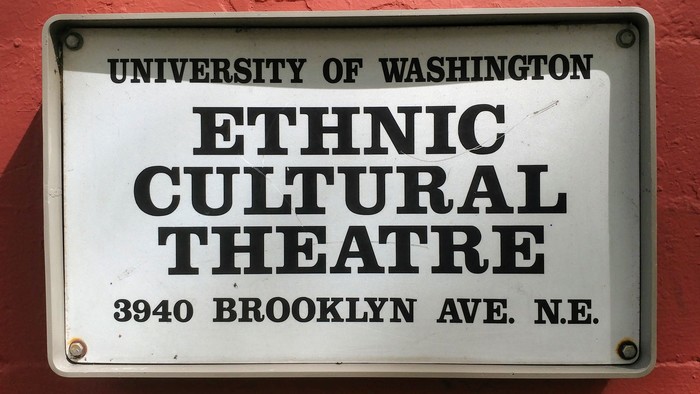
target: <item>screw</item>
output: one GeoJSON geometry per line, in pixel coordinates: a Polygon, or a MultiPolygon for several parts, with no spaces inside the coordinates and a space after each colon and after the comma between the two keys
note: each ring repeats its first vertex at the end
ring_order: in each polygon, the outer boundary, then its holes
{"type": "Polygon", "coordinates": [[[622,359],[627,360],[632,360],[637,356],[638,352],[638,348],[633,342],[629,341],[623,341],[618,347],[618,354],[622,359]]]}
{"type": "Polygon", "coordinates": [[[79,340],[75,340],[69,344],[68,351],[70,356],[75,359],[79,359],[85,356],[85,355],[87,351],[87,347],[83,341],[79,340]]]}
{"type": "Polygon", "coordinates": [[[633,46],[636,41],[636,36],[634,32],[630,29],[623,29],[618,32],[616,37],[616,41],[619,46],[623,48],[629,48],[633,46]]]}
{"type": "Polygon", "coordinates": [[[83,45],[83,38],[80,34],[73,32],[71,32],[65,37],[64,42],[67,48],[73,50],[79,50],[83,45]]]}

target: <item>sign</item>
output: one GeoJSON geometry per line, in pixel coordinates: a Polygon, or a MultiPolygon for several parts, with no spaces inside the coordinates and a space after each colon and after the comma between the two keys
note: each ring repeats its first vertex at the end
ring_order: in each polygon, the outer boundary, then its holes
{"type": "Polygon", "coordinates": [[[649,327],[652,254],[646,244],[653,235],[653,172],[649,48],[651,31],[643,14],[628,11],[598,20],[486,25],[465,13],[463,23],[414,15],[403,22],[399,14],[361,14],[323,21],[307,14],[292,27],[293,17],[213,18],[136,19],[132,27],[99,18],[78,23],[59,18],[67,26],[57,35],[59,74],[44,73],[63,86],[59,102],[48,99],[49,118],[60,111],[61,121],[47,128],[47,201],[49,300],[52,313],[52,349],[63,373],[162,374],[189,370],[208,374],[303,373],[370,375],[375,365],[388,375],[408,373],[467,376],[484,370],[541,374],[560,368],[561,373],[639,373],[649,369],[654,351],[649,327]]]}

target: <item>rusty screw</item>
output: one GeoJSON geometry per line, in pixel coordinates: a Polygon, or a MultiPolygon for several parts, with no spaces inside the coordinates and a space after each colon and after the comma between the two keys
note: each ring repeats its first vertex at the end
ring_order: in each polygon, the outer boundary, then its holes
{"type": "Polygon", "coordinates": [[[75,359],[79,359],[85,356],[87,349],[85,343],[79,340],[75,340],[69,344],[68,351],[70,356],[75,359]]]}
{"type": "Polygon", "coordinates": [[[619,345],[618,350],[618,354],[622,359],[627,360],[632,360],[637,356],[638,352],[638,348],[633,342],[629,341],[624,341],[619,345]]]}
{"type": "Polygon", "coordinates": [[[73,32],[72,32],[65,36],[64,42],[67,48],[73,50],[79,50],[83,45],[83,38],[80,34],[73,32]]]}

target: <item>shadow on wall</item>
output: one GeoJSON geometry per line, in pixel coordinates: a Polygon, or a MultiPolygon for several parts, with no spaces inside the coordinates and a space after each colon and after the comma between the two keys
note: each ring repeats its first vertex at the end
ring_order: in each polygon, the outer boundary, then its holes
{"type": "Polygon", "coordinates": [[[0,177],[0,333],[0,348],[4,350],[0,354],[0,362],[2,366],[0,381],[13,380],[13,371],[26,367],[35,368],[40,360],[48,368],[46,361],[46,346],[43,254],[42,179],[42,120],[40,107],[33,118],[20,143],[0,177]],[[21,351],[7,351],[20,347],[21,351]]]}
{"type": "Polygon", "coordinates": [[[259,393],[361,393],[516,393],[599,393],[605,390],[607,380],[551,380],[405,379],[326,378],[322,379],[144,379],[70,379],[58,377],[49,369],[46,353],[44,259],[43,253],[42,178],[42,116],[39,108],[5,170],[0,176],[0,313],[0,349],[7,349],[0,352],[0,392],[46,392],[47,386],[58,392],[84,390],[103,393],[132,392],[164,393],[219,392],[259,393]]]}

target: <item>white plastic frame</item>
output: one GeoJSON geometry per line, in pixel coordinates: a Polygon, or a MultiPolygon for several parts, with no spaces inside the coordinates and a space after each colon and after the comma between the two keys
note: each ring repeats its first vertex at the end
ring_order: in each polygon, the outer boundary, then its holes
{"type": "Polygon", "coordinates": [[[56,15],[46,22],[42,34],[44,173],[44,222],[46,277],[48,358],[51,368],[59,375],[73,377],[301,377],[337,376],[352,377],[477,377],[500,378],[589,378],[638,377],[646,375],[653,368],[656,355],[656,184],[654,27],[652,17],[641,8],[533,8],[529,9],[481,9],[372,12],[234,13],[186,13],[87,15],[56,15]],[[471,365],[421,364],[223,364],[154,365],[74,364],[66,357],[64,299],[62,165],[62,81],[61,66],[62,40],[72,27],[112,27],[125,29],[137,27],[323,27],[489,25],[567,23],[599,23],[621,22],[634,24],[640,34],[640,148],[640,185],[641,251],[640,357],[631,365],[471,365]]]}

